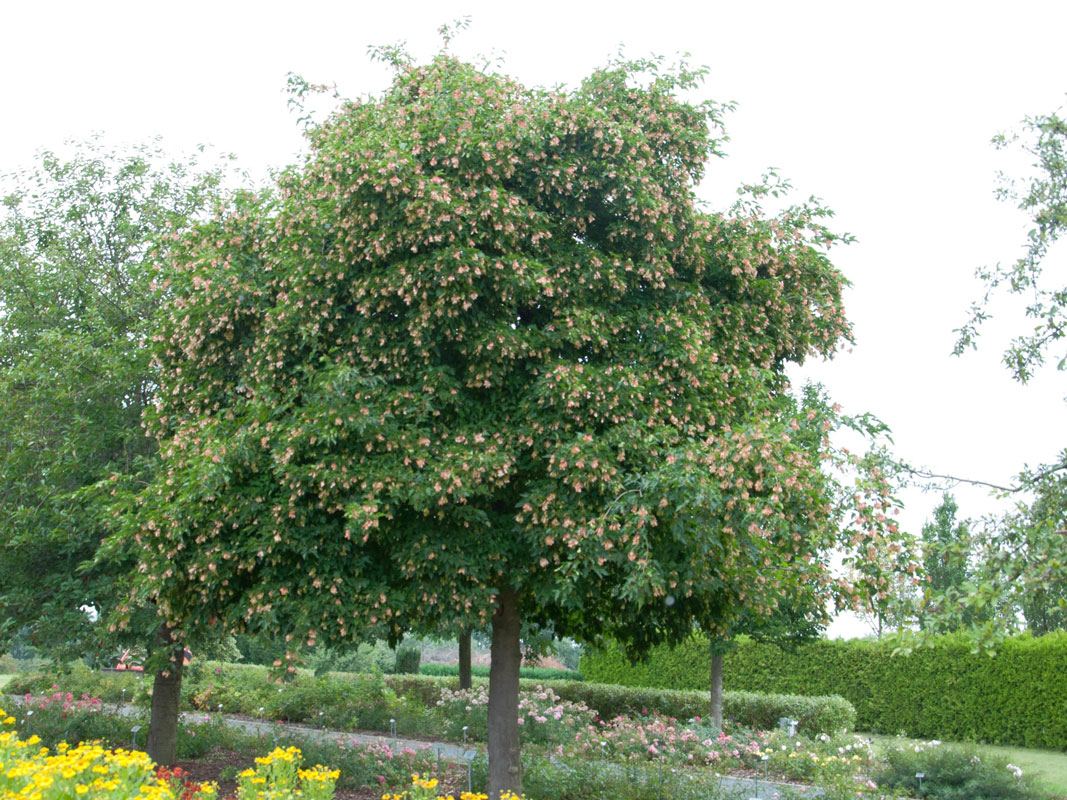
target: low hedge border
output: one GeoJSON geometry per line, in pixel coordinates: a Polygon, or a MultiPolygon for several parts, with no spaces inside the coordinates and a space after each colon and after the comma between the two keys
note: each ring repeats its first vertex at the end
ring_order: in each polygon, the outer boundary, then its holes
{"type": "MultiPolygon", "coordinates": [[[[620,716],[637,716],[660,714],[682,720],[708,716],[709,710],[709,694],[705,692],[623,686],[573,681],[539,681],[520,678],[520,689],[533,690],[540,686],[551,690],[564,700],[584,703],[605,720],[620,716]]],[[[806,735],[833,734],[854,728],[856,716],[853,706],[839,696],[812,697],[744,692],[725,692],[723,700],[723,719],[745,727],[767,730],[777,727],[779,717],[789,717],[798,720],[798,731],[806,735]]],[[[442,686],[454,690],[458,688],[458,679],[419,675],[385,675],[386,684],[398,695],[411,696],[428,705],[436,701],[442,686]]],[[[472,683],[485,685],[487,678],[474,677],[472,683]]]]}
{"type": "MultiPolygon", "coordinates": [[[[526,678],[534,680],[568,680],[585,681],[584,676],[580,672],[572,670],[538,667],[520,667],[520,678],[526,678]]],[[[458,677],[459,668],[457,664],[443,664],[429,663],[420,665],[419,674],[441,677],[458,677]]],[[[489,677],[489,667],[481,665],[472,665],[471,670],[472,677],[489,677]]]]}
{"type": "MultiPolygon", "coordinates": [[[[318,678],[304,673],[288,684],[270,683],[268,670],[262,667],[208,662],[189,669],[182,688],[183,706],[212,711],[221,704],[225,711],[332,724],[358,719],[364,726],[376,726],[405,711],[397,698],[408,697],[424,708],[435,705],[443,688],[458,689],[458,678],[410,674],[386,675],[331,673],[318,678]]],[[[659,714],[681,720],[708,716],[709,698],[706,692],[642,688],[568,680],[537,680],[519,679],[522,690],[550,689],[564,700],[584,703],[602,718],[659,714]]],[[[806,735],[831,734],[854,727],[855,710],[840,697],[804,697],[727,691],[724,695],[724,718],[745,727],[767,730],[775,727],[780,716],[798,719],[798,730],[806,735]]],[[[48,675],[22,677],[7,689],[11,693],[50,691],[54,681],[77,696],[84,692],[112,703],[122,699],[146,707],[152,681],[128,674],[93,672],[79,665],[64,677],[48,675]]],[[[475,676],[472,682],[485,686],[489,679],[475,676]]]]}

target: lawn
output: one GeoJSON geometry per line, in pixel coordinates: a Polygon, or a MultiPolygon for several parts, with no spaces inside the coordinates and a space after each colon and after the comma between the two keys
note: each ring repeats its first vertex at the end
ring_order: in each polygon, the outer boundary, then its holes
{"type": "Polygon", "coordinates": [[[15,676],[11,674],[0,674],[0,690],[9,682],[14,679],[15,676]]]}
{"type": "MultiPolygon", "coordinates": [[[[1067,798],[1067,753],[1051,750],[989,745],[980,745],[979,749],[1007,759],[1024,771],[1034,775],[1038,783],[1044,788],[1060,797],[1067,798]]],[[[872,737],[877,754],[887,748],[895,746],[906,746],[918,744],[921,740],[861,733],[860,735],[872,737]]]]}

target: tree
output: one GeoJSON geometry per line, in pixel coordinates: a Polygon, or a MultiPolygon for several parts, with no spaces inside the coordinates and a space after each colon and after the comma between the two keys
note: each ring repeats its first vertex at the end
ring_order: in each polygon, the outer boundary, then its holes
{"type": "Polygon", "coordinates": [[[1019,478],[1032,488],[1033,500],[1020,500],[1013,511],[984,521],[974,533],[975,558],[969,572],[969,583],[960,591],[946,591],[937,599],[942,604],[954,602],[959,611],[948,619],[975,626],[985,639],[994,642],[1001,634],[1019,629],[1023,619],[1029,630],[1038,635],[1062,629],[1067,618],[1067,595],[1063,589],[1067,575],[1067,498],[1065,494],[1067,476],[1058,471],[1044,471],[1036,475],[1025,472],[1019,478]]]}
{"type": "Polygon", "coordinates": [[[703,72],[646,62],[612,64],[569,92],[530,89],[442,54],[424,67],[395,56],[396,78],[384,95],[346,104],[309,134],[309,159],[283,176],[277,197],[240,197],[231,211],[177,244],[171,269],[173,297],[156,338],[161,390],[147,420],[165,464],[143,499],[143,589],[168,620],[189,630],[215,625],[283,633],[291,643],[290,664],[303,644],[491,626],[489,792],[521,791],[517,707],[522,622],[585,641],[608,632],[635,652],[688,635],[694,620],[729,622],[741,610],[772,611],[783,594],[855,595],[858,588],[833,579],[825,552],[836,543],[880,550],[898,534],[885,514],[892,501],[876,477],[855,486],[856,514],[844,539],[822,466],[823,421],[786,400],[784,367],[812,354],[830,355],[849,330],[839,302],[843,280],[824,252],[837,238],[820,223],[826,212],[812,202],[766,218],[751,204],[744,213],[719,214],[698,210],[692,190],[716,148],[722,106],[683,100],[703,72]]]}
{"type": "MultiPolygon", "coordinates": [[[[958,505],[952,494],[945,492],[940,505],[934,509],[932,520],[924,525],[922,530],[923,552],[923,566],[926,579],[926,601],[923,605],[925,611],[936,613],[940,610],[931,602],[932,598],[957,597],[966,591],[973,577],[970,563],[974,556],[969,520],[957,520],[958,505]]],[[[959,627],[970,628],[982,620],[982,615],[969,608],[964,608],[958,618],[959,627]]],[[[925,627],[927,623],[925,614],[919,613],[919,627],[925,627]]],[[[944,621],[936,623],[938,630],[947,630],[944,621]]]]}
{"type": "Polygon", "coordinates": [[[1026,545],[1017,549],[1018,554],[1029,562],[1028,577],[1032,576],[1019,602],[1028,629],[1037,635],[1067,629],[1067,585],[1062,578],[1063,558],[1067,550],[1067,477],[1061,472],[1041,476],[1033,487],[1034,501],[1018,509],[1017,513],[1006,519],[1008,527],[1019,531],[1019,537],[1026,545]]]}
{"type": "MultiPolygon", "coordinates": [[[[1013,180],[1004,178],[997,194],[1001,199],[1017,203],[1018,207],[1031,216],[1032,222],[1024,254],[1012,264],[979,269],[976,274],[986,287],[984,297],[972,305],[971,317],[959,330],[956,354],[975,346],[981,324],[989,318],[988,305],[994,294],[1003,290],[1028,297],[1026,316],[1034,321],[1033,331],[1018,336],[1004,353],[1004,361],[1016,379],[1025,383],[1045,360],[1048,351],[1056,349],[1067,332],[1067,287],[1055,285],[1055,280],[1045,273],[1045,260],[1053,246],[1067,229],[1067,122],[1056,113],[1024,119],[1022,133],[994,136],[993,143],[998,149],[1020,144],[1023,150],[1035,158],[1033,165],[1035,172],[1021,190],[1013,180]]],[[[1057,370],[1067,369],[1067,353],[1057,361],[1057,370]]]]}
{"type": "MultiPolygon", "coordinates": [[[[1064,516],[1054,508],[1059,491],[1056,487],[1067,465],[1067,449],[1051,464],[1021,470],[1013,486],[1000,486],[982,481],[966,480],[1023,499],[1029,492],[1038,496],[1033,506],[1021,499],[1014,512],[982,522],[973,533],[975,556],[971,581],[962,589],[952,588],[925,598],[924,604],[937,612],[934,629],[974,625],[969,629],[979,647],[995,646],[997,639],[1018,626],[1018,609],[1029,609],[1028,622],[1034,630],[1043,628],[1040,609],[1060,606],[1049,587],[1061,586],[1067,577],[1067,534],[1056,521],[1064,516]]],[[[976,345],[981,325],[990,316],[989,303],[1001,291],[1027,296],[1026,317],[1033,321],[1033,330],[1019,335],[1004,352],[1004,360],[1014,378],[1025,384],[1050,354],[1058,359],[1057,370],[1067,369],[1067,358],[1056,352],[1064,336],[1066,288],[1056,283],[1057,272],[1046,270],[1047,259],[1061,256],[1052,249],[1067,227],[1067,121],[1056,113],[1024,119],[1021,133],[994,136],[993,143],[998,148],[1018,145],[1035,159],[1032,173],[1022,186],[1004,175],[997,193],[1001,199],[1015,203],[1032,218],[1023,255],[1011,264],[979,269],[976,274],[985,285],[984,297],[972,304],[970,319],[958,330],[957,355],[976,345]]],[[[951,476],[913,471],[922,477],[961,481],[951,476]]]]}
{"type": "Polygon", "coordinates": [[[736,644],[736,636],[741,635],[791,650],[801,643],[817,639],[825,629],[823,609],[801,609],[789,598],[785,598],[771,615],[741,614],[734,624],[729,637],[720,636],[709,642],[710,662],[710,689],[709,716],[716,729],[722,730],[723,720],[723,658],[736,644]]]}
{"type": "MultiPolygon", "coordinates": [[[[112,654],[103,618],[128,592],[137,557],[117,543],[101,551],[101,542],[114,530],[109,510],[116,495],[147,482],[156,462],[155,443],[144,435],[139,418],[151,398],[155,383],[145,342],[159,303],[151,288],[153,260],[165,249],[165,237],[180,233],[217,198],[221,169],[202,169],[195,159],[167,163],[156,144],[116,152],[93,140],[80,145],[69,160],[45,151],[34,169],[6,176],[0,230],[0,647],[20,630],[29,629],[35,646],[57,660],[112,654]]],[[[151,644],[156,623],[130,632],[142,644],[151,644]]]]}

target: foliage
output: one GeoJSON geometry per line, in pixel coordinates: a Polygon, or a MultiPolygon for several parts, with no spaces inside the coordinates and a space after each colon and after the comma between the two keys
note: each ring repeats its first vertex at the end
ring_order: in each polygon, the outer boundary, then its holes
{"type": "MultiPolygon", "coordinates": [[[[1065,333],[1065,313],[1067,309],[1067,288],[1055,285],[1058,269],[1045,275],[1044,262],[1054,244],[1067,229],[1067,121],[1055,114],[1025,118],[1021,134],[999,135],[992,140],[998,149],[1020,144],[1023,150],[1035,158],[1032,173],[1021,188],[1013,180],[1004,179],[997,195],[1002,199],[1014,203],[1032,218],[1024,255],[1011,264],[979,269],[976,275],[987,285],[984,297],[972,305],[971,317],[961,329],[955,352],[975,346],[980,326],[989,316],[988,305],[995,292],[1004,291],[1025,296],[1028,300],[1026,316],[1034,321],[1034,330],[1015,339],[1004,355],[1004,361],[1018,381],[1026,382],[1044,361],[1049,350],[1056,350],[1065,333]]],[[[1067,359],[1054,352],[1060,371],[1067,367],[1067,359]]]]}
{"type": "Polygon", "coordinates": [[[220,167],[206,168],[197,158],[168,162],[155,144],[114,152],[92,141],[80,144],[70,160],[44,151],[33,169],[2,177],[0,217],[0,565],[0,643],[28,625],[32,644],[62,658],[102,656],[103,625],[79,608],[86,607],[105,615],[127,592],[136,557],[119,547],[94,560],[112,525],[108,508],[116,495],[143,485],[152,473],[156,448],[141,430],[141,415],[151,399],[155,382],[146,343],[160,300],[151,287],[153,262],[163,257],[171,237],[182,232],[216,202],[223,173],[220,167]]]}
{"type": "Polygon", "coordinates": [[[277,641],[267,636],[250,636],[246,634],[239,634],[234,637],[236,646],[240,654],[240,661],[244,663],[265,666],[270,666],[276,661],[284,658],[286,647],[284,641],[277,641]]]}
{"type": "Polygon", "coordinates": [[[1033,500],[1030,504],[1020,506],[1014,514],[1006,517],[1003,527],[1011,532],[1002,539],[1002,548],[1012,552],[1014,560],[1025,562],[1009,572],[1008,577],[1013,584],[1023,583],[1024,589],[1019,592],[1018,604],[1024,616],[1028,628],[1035,636],[1067,629],[1067,585],[1060,576],[1056,559],[1067,551],[1067,540],[1064,532],[1067,527],[1067,476],[1063,473],[1051,473],[1040,477],[1032,484],[1033,500]]]}
{"type": "MultiPolygon", "coordinates": [[[[922,527],[923,555],[923,566],[926,579],[926,587],[922,610],[936,614],[932,624],[939,630],[950,632],[955,629],[967,628],[989,619],[989,609],[976,609],[960,602],[961,597],[971,588],[973,576],[971,562],[974,544],[968,520],[957,521],[958,505],[952,495],[946,492],[940,505],[934,509],[934,518],[922,527]],[[957,614],[952,613],[953,607],[960,607],[957,614]]],[[[918,620],[925,628],[931,624],[923,613],[918,620]]]]}
{"type": "MultiPolygon", "coordinates": [[[[572,736],[574,730],[591,722],[595,714],[585,704],[562,701],[552,690],[539,686],[520,692],[518,712],[523,743],[557,743],[572,736]]],[[[441,689],[439,698],[434,705],[440,719],[443,723],[445,735],[455,740],[468,736],[473,740],[484,741],[488,738],[487,714],[488,700],[488,687],[483,684],[468,690],[441,689]]]]}
{"type": "Polygon", "coordinates": [[[400,645],[396,651],[394,672],[397,674],[418,674],[420,670],[419,666],[421,659],[421,651],[418,647],[411,645],[400,645]]]}
{"type": "MultiPolygon", "coordinates": [[[[1022,635],[1003,640],[994,655],[976,652],[973,640],[965,634],[932,637],[929,645],[915,649],[909,654],[896,653],[892,642],[850,641],[821,641],[800,646],[793,652],[754,642],[744,642],[724,657],[727,688],[757,688],[765,692],[817,694],[839,691],[855,709],[855,728],[877,732],[895,733],[904,730],[915,736],[1056,748],[1067,748],[1067,719],[1050,699],[1067,694],[1067,675],[1062,666],[1067,653],[1067,632],[1037,637],[1022,635]]],[[[593,679],[610,679],[654,683],[657,675],[686,675],[682,661],[672,662],[669,651],[655,654],[652,663],[663,665],[655,671],[630,667],[621,655],[586,656],[582,669],[593,679]]],[[[690,686],[703,686],[702,647],[691,650],[690,686]]]]}
{"type": "Polygon", "coordinates": [[[980,754],[974,747],[944,746],[935,741],[910,747],[891,748],[885,755],[883,766],[874,773],[874,779],[882,790],[904,790],[914,797],[935,798],[939,800],[1040,800],[1048,795],[1034,787],[1029,776],[1024,776],[1019,768],[998,757],[985,753],[980,754]],[[916,774],[923,774],[921,792],[916,774]]]}
{"type": "Polygon", "coordinates": [[[524,766],[524,786],[528,796],[558,800],[656,800],[661,797],[676,800],[705,800],[719,796],[719,777],[709,771],[662,769],[654,765],[633,764],[623,769],[601,760],[562,761],[543,757],[530,759],[524,766]]]}
{"type": "MultiPolygon", "coordinates": [[[[998,198],[1011,202],[1031,218],[1023,255],[1013,262],[979,269],[976,276],[986,285],[983,297],[972,304],[970,319],[959,329],[956,354],[976,345],[981,326],[991,315],[989,305],[999,292],[1026,297],[1025,316],[1033,328],[1016,336],[1002,356],[1014,379],[1025,384],[1050,356],[1062,372],[1067,366],[1062,341],[1067,330],[1067,288],[1060,283],[1062,271],[1054,268],[1062,258],[1063,248],[1054,246],[1067,228],[1067,122],[1057,112],[1023,119],[1021,132],[994,137],[996,148],[1019,147],[1034,159],[1031,173],[1020,182],[1002,175],[998,198]]],[[[1067,465],[1067,449],[1052,463],[1035,468],[1025,467],[1010,492],[1032,491],[1037,497],[1032,508],[1020,501],[1015,512],[990,521],[979,532],[979,569],[969,592],[956,597],[946,592],[940,609],[966,608],[967,613],[983,613],[987,617],[975,632],[978,642],[995,646],[1003,632],[1015,630],[1018,609],[1027,616],[1029,627],[1036,632],[1059,628],[1066,600],[1057,588],[1067,583],[1064,570],[1067,536],[1063,529],[1062,474],[1067,465]]]]}
{"type": "MultiPolygon", "coordinates": [[[[581,681],[585,679],[582,673],[575,670],[540,667],[520,667],[520,678],[528,680],[568,680],[581,681]]],[[[423,675],[441,677],[458,677],[458,664],[437,664],[429,663],[420,665],[419,672],[423,675]]],[[[473,676],[489,678],[489,666],[472,665],[471,671],[473,676]]]]}
{"type": "Polygon", "coordinates": [[[1017,501],[1014,511],[984,521],[975,534],[976,562],[972,573],[977,590],[964,597],[947,593],[938,602],[964,604],[972,613],[992,622],[984,627],[999,630],[1018,629],[1020,613],[1030,631],[1036,635],[1063,629],[1067,614],[1065,559],[1067,552],[1067,475],[1061,471],[1044,469],[1037,472],[1024,471],[1018,478],[1027,487],[1033,499],[1017,501]]]}
{"type": "MultiPolygon", "coordinates": [[[[373,672],[392,673],[395,667],[396,655],[395,650],[382,641],[337,649],[317,648],[308,653],[307,664],[318,674],[326,672],[373,673],[373,672]]],[[[276,658],[284,660],[284,644],[281,652],[276,658]]]]}

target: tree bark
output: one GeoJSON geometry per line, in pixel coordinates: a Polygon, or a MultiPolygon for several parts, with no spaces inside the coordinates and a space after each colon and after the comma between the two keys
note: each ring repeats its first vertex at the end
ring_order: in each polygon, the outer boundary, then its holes
{"type": "Polygon", "coordinates": [[[460,690],[472,688],[471,673],[471,630],[465,629],[460,632],[458,643],[459,645],[459,662],[458,666],[459,674],[459,686],[460,690]]]}
{"type": "Polygon", "coordinates": [[[498,605],[492,617],[492,631],[490,681],[488,708],[488,757],[489,761],[488,790],[489,800],[498,800],[502,791],[509,791],[521,796],[522,785],[518,715],[519,671],[521,659],[520,624],[517,592],[509,588],[501,591],[498,600],[498,605]]]}
{"type": "Polygon", "coordinates": [[[723,718],[723,654],[714,652],[711,657],[710,696],[710,716],[712,723],[717,730],[721,731],[723,718]]]}
{"type": "Polygon", "coordinates": [[[184,649],[175,639],[172,629],[162,624],[157,633],[157,642],[159,649],[170,654],[170,664],[155,673],[151,706],[151,713],[146,745],[147,754],[159,766],[169,766],[177,761],[176,748],[180,693],[183,671],[184,649]]]}

